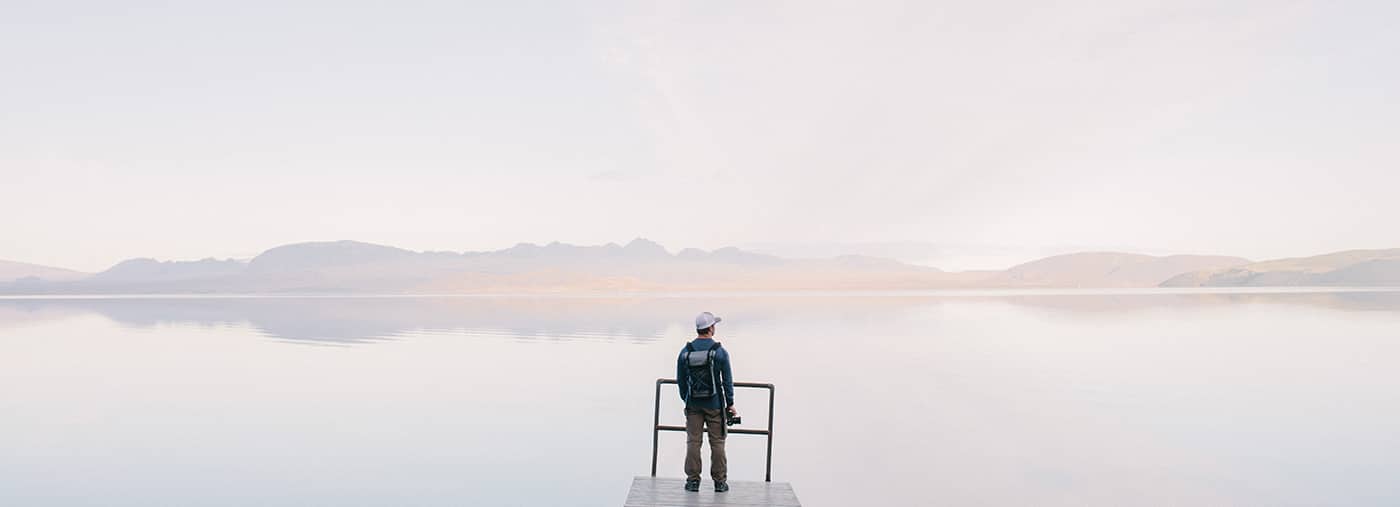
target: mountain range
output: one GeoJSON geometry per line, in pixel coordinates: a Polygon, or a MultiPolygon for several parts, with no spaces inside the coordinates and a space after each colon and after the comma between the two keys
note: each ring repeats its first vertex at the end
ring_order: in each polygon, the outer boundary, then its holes
{"type": "Polygon", "coordinates": [[[1241,265],[1192,271],[1173,276],[1160,285],[1167,287],[1293,286],[1400,286],[1400,249],[1379,250],[1351,250],[1310,257],[1281,259],[1241,265]]]}
{"type": "Polygon", "coordinates": [[[1249,260],[1237,257],[1193,255],[1154,256],[1138,254],[1107,252],[1087,252],[1055,256],[1011,267],[988,280],[998,286],[1127,288],[1134,287],[1152,287],[1178,274],[1195,271],[1229,267],[1249,264],[1249,260]]]}
{"type": "Polygon", "coordinates": [[[27,263],[0,260],[0,283],[6,281],[31,280],[64,281],[81,279],[90,276],[86,273],[70,270],[27,263]]]}
{"type": "Polygon", "coordinates": [[[623,245],[580,246],[555,242],[545,245],[523,243],[510,248],[483,252],[421,252],[355,241],[307,242],[274,247],[249,260],[219,259],[164,261],[147,258],[129,259],[94,275],[38,265],[0,261],[0,294],[409,293],[421,294],[601,291],[824,290],[884,290],[962,288],[1093,288],[1300,285],[1400,285],[1400,249],[1352,251],[1307,258],[1254,262],[1239,257],[1192,255],[1155,256],[1112,252],[1090,252],[1053,256],[1001,270],[950,272],[876,257],[844,256],[821,259],[789,259],[730,247],[711,251],[686,249],[673,253],[655,242],[640,238],[623,245]]]}

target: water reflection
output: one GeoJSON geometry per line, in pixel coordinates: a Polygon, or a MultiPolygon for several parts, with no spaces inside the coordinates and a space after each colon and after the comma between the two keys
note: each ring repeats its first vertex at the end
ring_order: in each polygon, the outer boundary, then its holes
{"type": "MultiPolygon", "coordinates": [[[[1179,293],[1135,291],[1022,293],[732,294],[655,297],[480,297],[0,299],[0,407],[0,477],[0,505],[65,504],[95,504],[190,505],[221,497],[239,505],[618,505],[633,474],[647,473],[654,378],[672,375],[675,355],[695,311],[713,310],[727,317],[721,335],[738,359],[738,378],[778,384],[774,478],[792,482],[810,505],[1134,505],[1147,490],[1158,503],[1184,505],[1398,505],[1400,398],[1394,379],[1400,356],[1400,292],[1179,293]]],[[[735,438],[729,451],[732,478],[762,478],[764,441],[735,438]]],[[[661,435],[660,471],[679,474],[684,437],[661,435]]],[[[765,396],[739,391],[738,404],[761,427],[765,396]]],[[[679,422],[679,400],[672,393],[662,398],[663,423],[679,422]]]]}
{"type": "Polygon", "coordinates": [[[668,322],[673,322],[654,300],[645,305],[624,300],[489,298],[445,298],[365,297],[343,298],[238,297],[234,298],[149,298],[0,300],[0,321],[29,322],[94,312],[127,327],[149,327],[162,324],[247,325],[266,337],[293,342],[316,342],[334,344],[367,344],[417,333],[498,336],[532,339],[582,340],[612,338],[647,341],[660,338],[668,322]]]}
{"type": "Polygon", "coordinates": [[[812,293],[655,297],[564,297],[538,296],[450,297],[153,297],[0,299],[0,328],[95,313],[127,327],[149,327],[165,324],[212,326],[244,324],[263,336],[292,343],[358,345],[423,335],[454,335],[534,341],[596,341],[650,343],[661,338],[669,331],[680,332],[690,315],[702,309],[731,309],[734,322],[761,323],[777,319],[817,320],[891,318],[932,307],[967,302],[1008,304],[1083,318],[1132,318],[1144,311],[1248,305],[1295,305],[1347,311],[1400,312],[1400,291],[1321,291],[1162,293],[1139,291],[1040,293],[1013,292],[984,294],[890,293],[857,295],[812,293]]]}

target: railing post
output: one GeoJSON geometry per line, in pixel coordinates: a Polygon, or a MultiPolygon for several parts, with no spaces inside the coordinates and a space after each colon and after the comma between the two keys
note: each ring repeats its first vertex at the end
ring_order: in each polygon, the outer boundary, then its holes
{"type": "Polygon", "coordinates": [[[766,436],[767,440],[767,450],[765,474],[765,482],[771,482],[772,441],[773,431],[774,402],[775,392],[774,385],[768,385],[769,395],[768,432],[766,436]]]}
{"type": "Polygon", "coordinates": [[[662,379],[657,379],[655,386],[654,413],[653,430],[653,443],[651,469],[651,476],[655,478],[657,469],[657,460],[659,440],[659,401],[662,382],[662,379]]]}

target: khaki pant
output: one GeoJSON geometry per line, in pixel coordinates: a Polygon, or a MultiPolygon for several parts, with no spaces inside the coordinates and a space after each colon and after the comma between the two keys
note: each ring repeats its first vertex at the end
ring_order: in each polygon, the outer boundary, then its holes
{"type": "Polygon", "coordinates": [[[709,436],[711,468],[710,473],[713,481],[727,481],[727,461],[725,450],[726,431],[722,409],[694,408],[687,407],[685,411],[686,421],[687,447],[684,468],[687,479],[699,481],[702,465],[700,451],[702,440],[702,430],[708,432],[709,436]]]}

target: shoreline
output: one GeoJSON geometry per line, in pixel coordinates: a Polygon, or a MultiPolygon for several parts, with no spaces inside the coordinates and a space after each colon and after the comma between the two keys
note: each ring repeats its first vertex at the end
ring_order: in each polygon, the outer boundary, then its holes
{"type": "Polygon", "coordinates": [[[458,298],[586,299],[766,297],[1005,297],[1024,296],[1096,296],[1109,295],[1132,296],[1212,294],[1315,294],[1338,293],[1400,293],[1399,286],[1279,286],[1275,287],[1155,287],[1133,288],[1007,288],[855,290],[827,289],[720,290],[706,291],[687,290],[667,291],[566,291],[423,293],[345,293],[323,292],[291,293],[142,293],[0,294],[0,300],[86,300],[109,299],[380,299],[403,298],[407,299],[458,298]]]}

